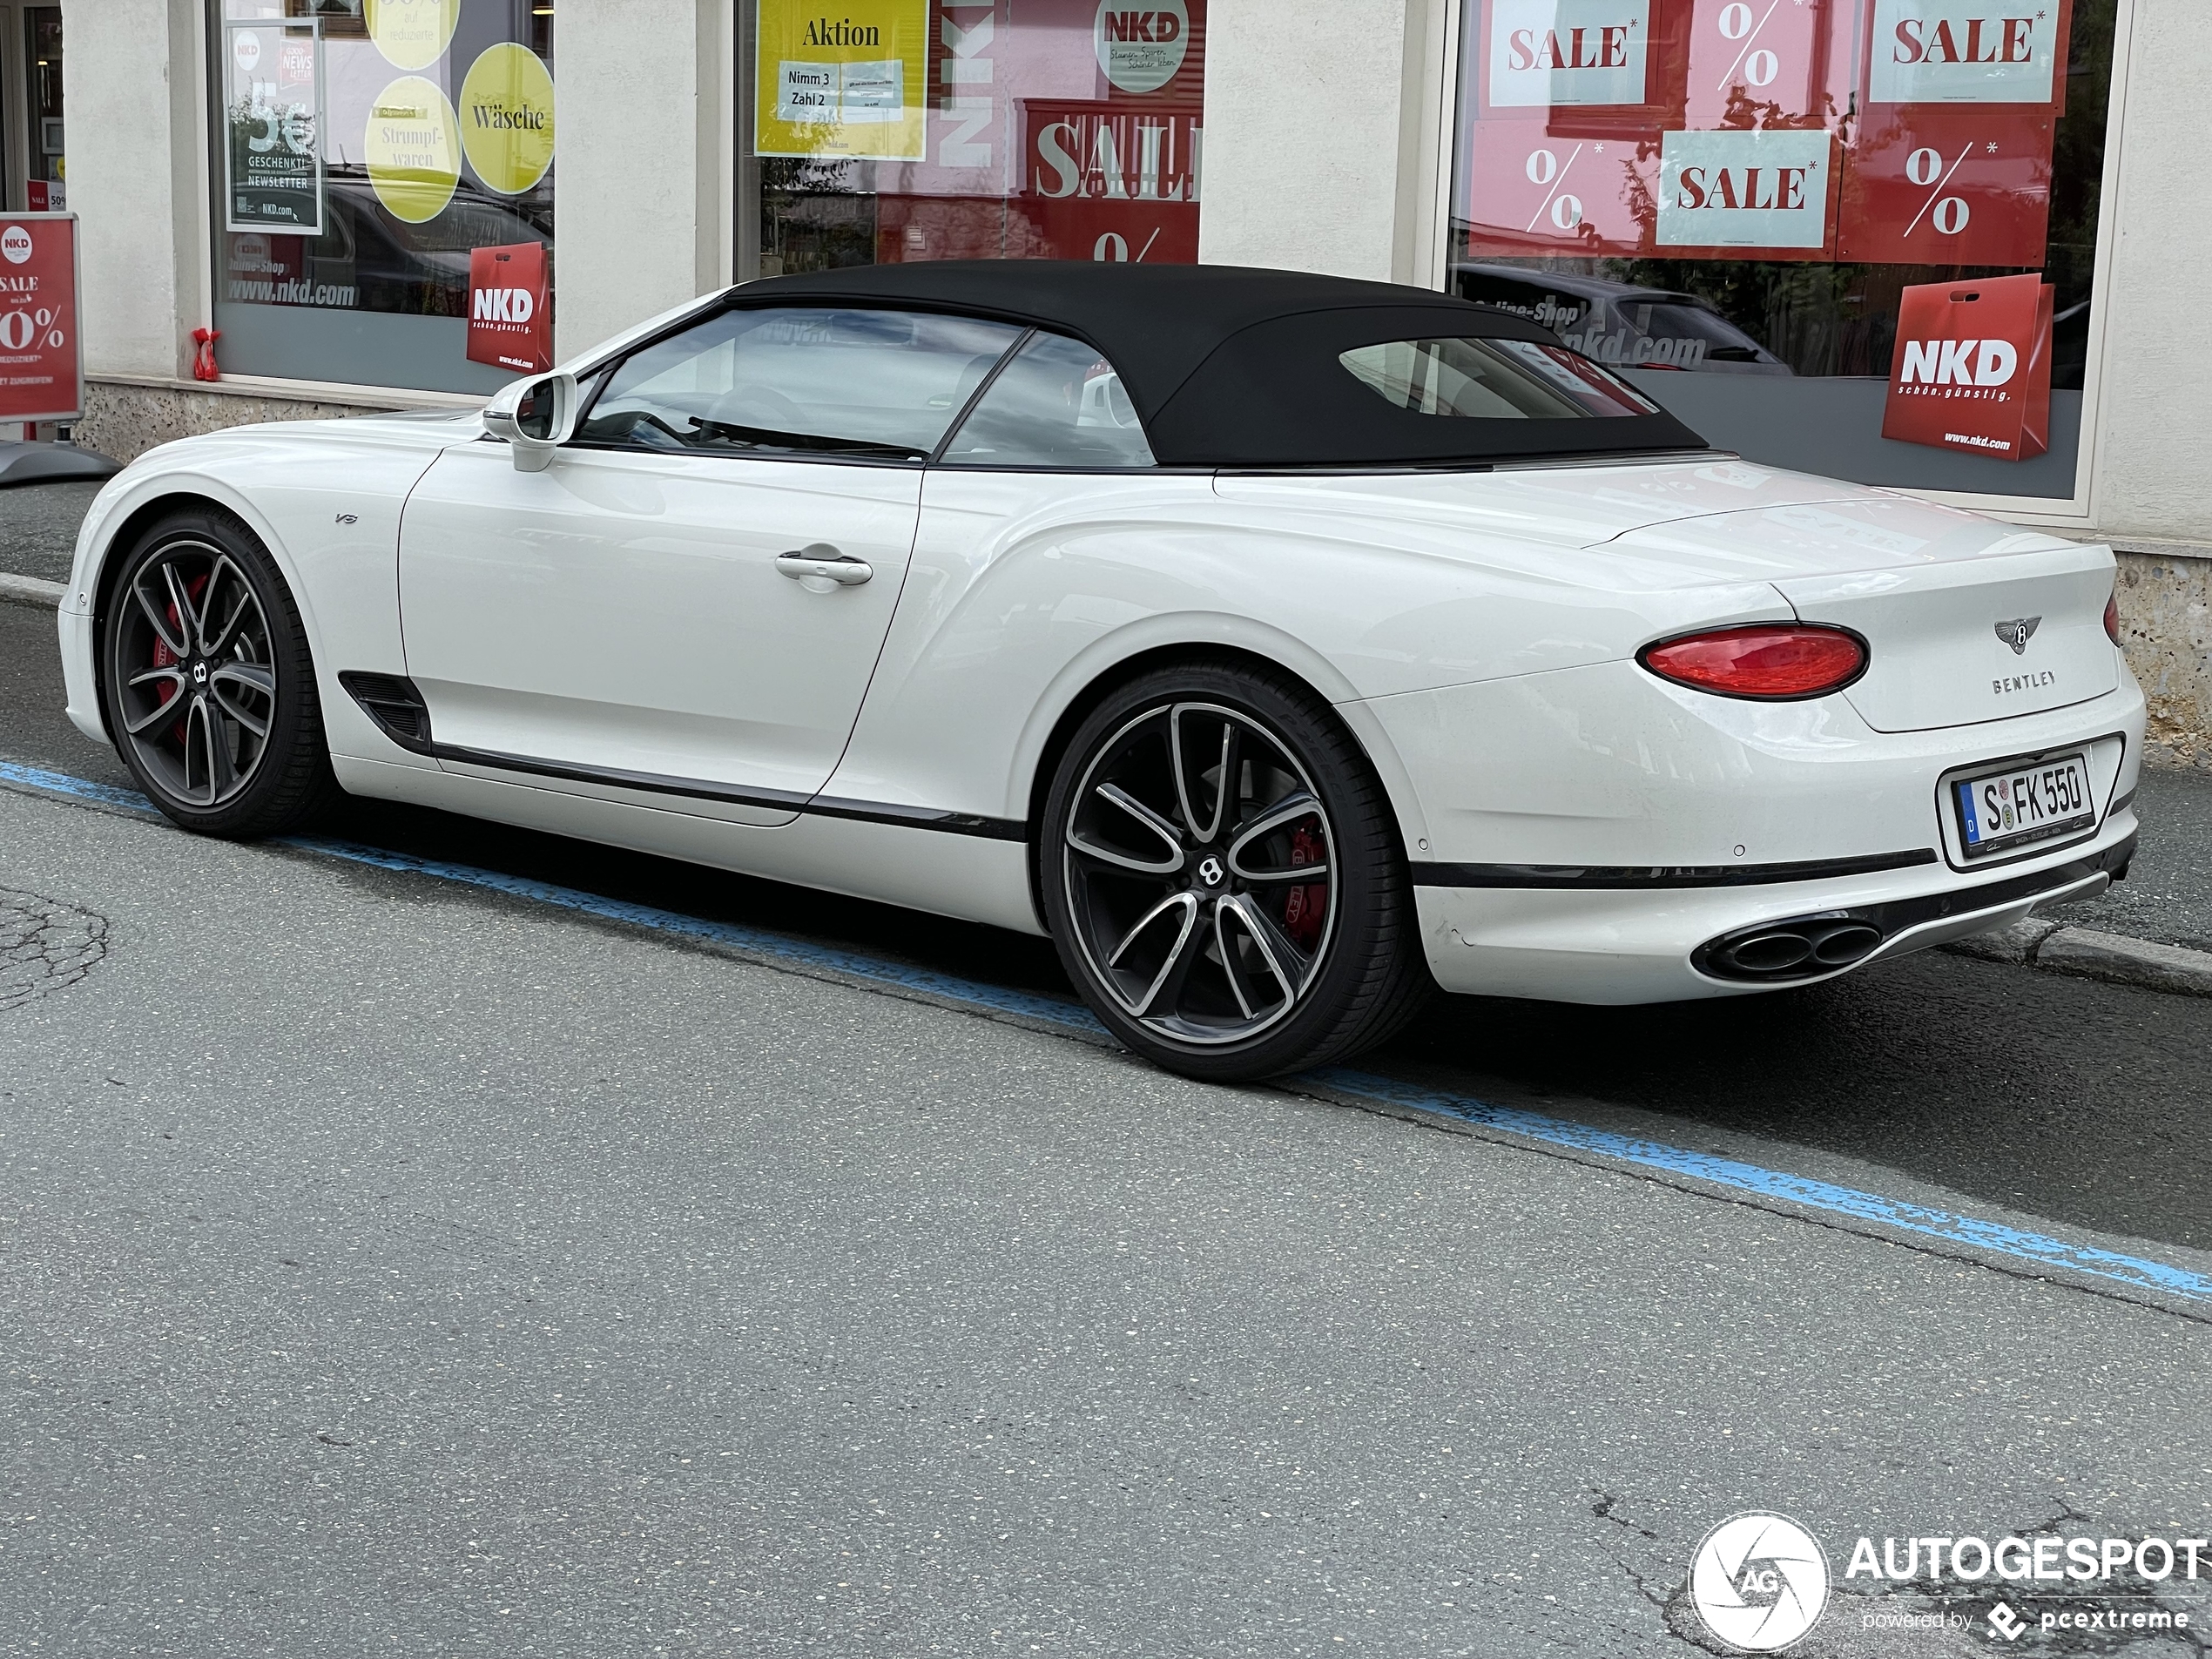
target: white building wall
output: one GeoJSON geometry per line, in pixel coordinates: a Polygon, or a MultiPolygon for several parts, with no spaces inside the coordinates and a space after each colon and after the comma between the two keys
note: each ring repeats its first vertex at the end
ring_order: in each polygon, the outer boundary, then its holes
{"type": "Polygon", "coordinates": [[[1372,280],[1432,284],[1437,280],[1439,170],[1452,6],[1447,0],[1213,0],[1208,16],[1205,108],[1206,145],[1199,255],[1204,262],[1285,267],[1372,280]]]}
{"type": "Polygon", "coordinates": [[[201,319],[206,278],[206,185],[200,79],[201,7],[193,0],[63,0],[69,203],[79,214],[82,321],[87,374],[171,379],[187,369],[189,332],[201,319]]]}
{"type": "Polygon", "coordinates": [[[2117,188],[2102,206],[2116,228],[2109,284],[2102,302],[2105,350],[2091,514],[2097,527],[2109,536],[2212,545],[2212,174],[2205,167],[2204,105],[2212,86],[2212,6],[2204,0],[2135,0],[2124,83],[2124,126],[2118,153],[2117,188]]]}

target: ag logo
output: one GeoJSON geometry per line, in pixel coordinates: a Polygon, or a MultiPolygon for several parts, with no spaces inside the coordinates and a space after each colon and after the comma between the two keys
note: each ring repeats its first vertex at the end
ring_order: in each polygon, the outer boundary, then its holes
{"type": "Polygon", "coordinates": [[[1100,66],[1114,87],[1129,93],[1150,93],[1166,85],[1181,70],[1188,50],[1190,24],[1185,0],[1102,0],[1095,21],[1095,51],[1100,66]]]}
{"type": "Polygon", "coordinates": [[[1709,1630],[1723,1643],[1744,1652],[1776,1652],[1790,1647],[1814,1629],[1824,1611],[1830,1588],[1829,1568],[1822,1548],[1810,1533],[1786,1517],[1753,1511],[1730,1518],[1708,1534],[1695,1555],[1689,1587],[1691,1600],[1709,1630]]]}

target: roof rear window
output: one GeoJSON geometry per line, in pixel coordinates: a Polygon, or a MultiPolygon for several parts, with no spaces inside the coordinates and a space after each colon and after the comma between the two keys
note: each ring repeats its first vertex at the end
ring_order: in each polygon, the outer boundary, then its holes
{"type": "Polygon", "coordinates": [[[1560,347],[1513,339],[1460,337],[1398,341],[1359,347],[1339,354],[1339,361],[1352,376],[1395,407],[1418,414],[1459,418],[1548,420],[1650,415],[1659,407],[1594,362],[1560,347]]]}

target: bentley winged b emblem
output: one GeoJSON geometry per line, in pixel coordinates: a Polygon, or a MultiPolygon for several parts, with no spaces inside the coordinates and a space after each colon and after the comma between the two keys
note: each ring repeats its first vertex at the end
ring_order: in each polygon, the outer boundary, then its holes
{"type": "Polygon", "coordinates": [[[1999,622],[1994,624],[1995,635],[2012,649],[2015,655],[2024,655],[2028,642],[2035,633],[2041,619],[2039,616],[1999,622]]]}

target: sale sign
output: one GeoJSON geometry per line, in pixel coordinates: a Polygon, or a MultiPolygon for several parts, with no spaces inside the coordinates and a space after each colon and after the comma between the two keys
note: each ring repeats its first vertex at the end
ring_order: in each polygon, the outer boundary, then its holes
{"type": "Polygon", "coordinates": [[[83,413],[81,357],[77,323],[76,218],[66,215],[0,215],[0,421],[72,421],[83,413]]]}
{"type": "Polygon", "coordinates": [[[1504,257],[1551,253],[1588,256],[1634,254],[1650,251],[1656,212],[1658,145],[1635,140],[1558,137],[1534,122],[1479,123],[1470,148],[1469,199],[1462,209],[1469,226],[1468,253],[1476,256],[1504,257]]]}
{"type": "Polygon", "coordinates": [[[1869,65],[1868,99],[1873,104],[1946,103],[2051,105],[2062,91],[2070,5],[2060,0],[1874,0],[1869,65]]]}
{"type": "Polygon", "coordinates": [[[2039,267],[2045,262],[2054,123],[2047,113],[1955,105],[1932,105],[1871,110],[1845,158],[1837,258],[1870,263],[2039,267]]]}
{"type": "Polygon", "coordinates": [[[1650,0],[1489,0],[1487,99],[1491,107],[1548,109],[1565,105],[1636,105],[1646,102],[1647,57],[1651,35],[1650,0]]]}
{"type": "Polygon", "coordinates": [[[545,246],[534,243],[473,249],[470,259],[469,319],[466,354],[469,360],[527,373],[541,373],[552,367],[548,272],[545,246]]]}
{"type": "Polygon", "coordinates": [[[1198,166],[1203,130],[1200,110],[1120,102],[1024,100],[1022,107],[1029,170],[1023,214],[1046,245],[1064,257],[1115,262],[1197,262],[1198,166]]]}
{"type": "Polygon", "coordinates": [[[2037,273],[1959,284],[1922,285],[1904,289],[1882,435],[1890,439],[2016,461],[2043,453],[2048,447],[2053,290],[2037,273]]]}
{"type": "Polygon", "coordinates": [[[1824,129],[1668,132],[1663,138],[1657,188],[1656,246],[1678,256],[1692,249],[1759,249],[1770,254],[1817,255],[1832,244],[1830,208],[1835,184],[1831,134],[1824,129]]]}

